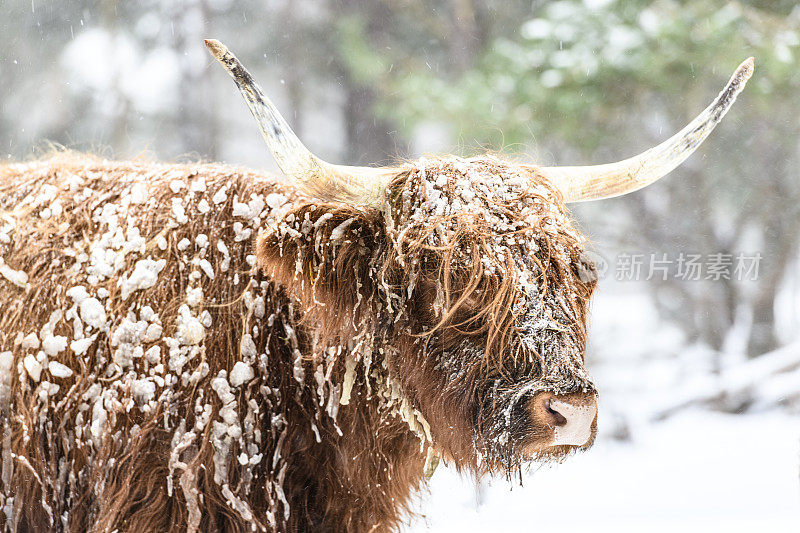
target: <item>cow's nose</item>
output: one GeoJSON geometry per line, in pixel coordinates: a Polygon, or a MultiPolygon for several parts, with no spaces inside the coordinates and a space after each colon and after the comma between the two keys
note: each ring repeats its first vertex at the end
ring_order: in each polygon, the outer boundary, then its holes
{"type": "Polygon", "coordinates": [[[565,395],[557,395],[549,393],[540,393],[534,399],[533,414],[536,421],[552,428],[554,435],[552,445],[571,445],[580,446],[586,444],[590,439],[597,412],[596,395],[592,393],[576,393],[565,395]]]}

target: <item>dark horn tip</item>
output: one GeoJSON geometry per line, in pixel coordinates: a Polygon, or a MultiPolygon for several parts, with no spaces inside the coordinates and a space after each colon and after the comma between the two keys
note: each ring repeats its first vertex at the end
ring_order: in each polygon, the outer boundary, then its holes
{"type": "Polygon", "coordinates": [[[743,61],[737,70],[737,73],[746,80],[752,76],[754,69],[754,57],[750,57],[743,61]]]}
{"type": "Polygon", "coordinates": [[[212,54],[216,59],[221,60],[224,55],[229,51],[220,41],[213,39],[205,39],[204,42],[206,46],[212,54]]]}

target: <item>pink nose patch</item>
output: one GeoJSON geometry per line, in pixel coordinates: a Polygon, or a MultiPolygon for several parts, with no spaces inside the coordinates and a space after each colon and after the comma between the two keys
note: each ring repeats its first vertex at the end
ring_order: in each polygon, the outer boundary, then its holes
{"type": "Polygon", "coordinates": [[[597,407],[595,401],[588,405],[576,405],[553,398],[550,402],[550,409],[558,413],[566,419],[566,423],[558,426],[554,428],[554,439],[551,445],[571,445],[580,446],[587,443],[591,435],[591,428],[597,412],[597,407]]]}

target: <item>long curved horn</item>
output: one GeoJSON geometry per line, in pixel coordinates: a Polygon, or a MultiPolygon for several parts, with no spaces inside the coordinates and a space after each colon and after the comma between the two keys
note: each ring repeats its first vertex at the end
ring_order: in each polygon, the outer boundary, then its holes
{"type": "Polygon", "coordinates": [[[278,166],[287,177],[297,181],[304,190],[313,197],[328,201],[340,201],[357,205],[380,205],[388,181],[397,173],[396,169],[345,166],[330,164],[316,157],[302,143],[288,124],[249,73],[232,53],[220,41],[209,39],[204,42],[211,53],[225,68],[234,80],[258,124],[262,134],[278,166]]]}
{"type": "Polygon", "coordinates": [[[744,61],[737,69],[724,89],[712,103],[681,131],[662,143],[638,155],[618,162],[593,166],[555,167],[543,167],[538,170],[551,180],[562,192],[566,202],[575,202],[611,198],[632,192],[651,184],[667,174],[688,158],[707,137],[729,109],[753,72],[755,60],[751,57],[744,61]]]}

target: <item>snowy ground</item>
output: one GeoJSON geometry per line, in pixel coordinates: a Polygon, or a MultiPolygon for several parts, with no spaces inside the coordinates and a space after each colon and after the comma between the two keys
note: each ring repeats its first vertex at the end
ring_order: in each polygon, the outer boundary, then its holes
{"type": "Polygon", "coordinates": [[[800,451],[800,419],[780,412],[743,415],[728,415],[695,409],[637,431],[631,441],[616,441],[609,437],[600,438],[592,449],[559,465],[544,466],[530,472],[524,479],[524,486],[512,485],[503,480],[493,480],[484,490],[481,504],[477,503],[475,485],[471,479],[459,477],[453,470],[440,467],[432,479],[429,494],[424,494],[418,509],[420,516],[412,522],[406,532],[467,532],[543,531],[686,532],[795,532],[800,530],[800,484],[798,474],[800,451]]]}

